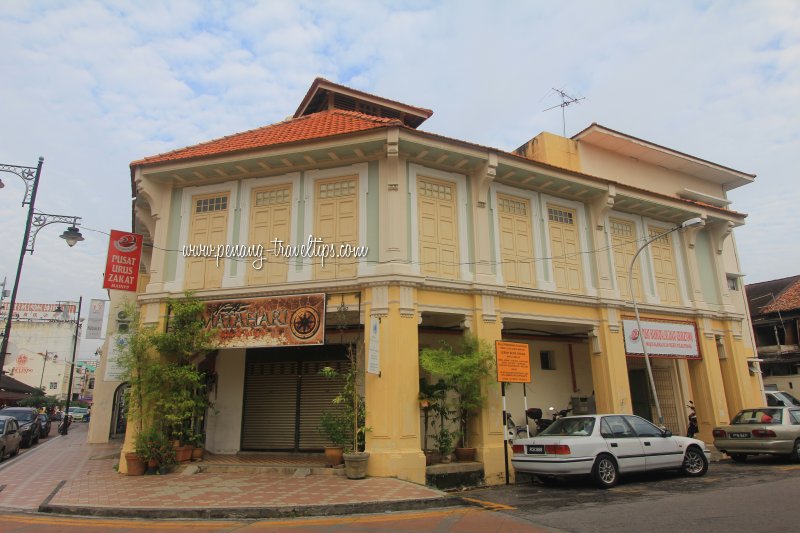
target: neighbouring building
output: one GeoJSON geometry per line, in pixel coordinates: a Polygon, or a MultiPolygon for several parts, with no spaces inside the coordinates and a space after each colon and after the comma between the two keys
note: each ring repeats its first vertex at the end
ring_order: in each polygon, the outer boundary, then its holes
{"type": "Polygon", "coordinates": [[[745,287],[761,369],[764,387],[787,391],[796,396],[800,395],[800,335],[800,275],[786,278],[750,284],[745,287]]]}
{"type": "MultiPolygon", "coordinates": [[[[9,352],[5,358],[4,370],[9,376],[32,387],[44,389],[45,394],[62,400],[66,400],[74,345],[76,305],[56,304],[17,303],[9,343],[9,352]]],[[[0,316],[0,327],[4,327],[7,314],[7,305],[4,303],[0,316]]],[[[77,395],[73,393],[73,399],[77,399],[77,395]]]]}
{"type": "MultiPolygon", "coordinates": [[[[676,433],[685,433],[687,401],[697,404],[701,436],[710,443],[712,427],[759,398],[760,384],[732,230],[745,223],[745,215],[732,209],[726,192],[753,182],[754,176],[593,123],[571,139],[544,132],[510,152],[419,130],[432,111],[372,95],[317,78],[292,117],[278,123],[131,162],[134,230],[145,238],[138,298],[144,323],[164,325],[167,297],[180,297],[186,289],[207,302],[210,323],[221,328],[224,346],[199,364],[212,373],[210,393],[215,405],[206,422],[206,449],[216,453],[262,450],[315,451],[325,444],[316,429],[320,414],[336,392],[317,372],[322,365],[346,365],[345,345],[354,340],[370,358],[362,372],[367,409],[368,474],[425,482],[426,469],[419,400],[419,349],[472,332],[493,344],[497,339],[528,344],[533,378],[526,386],[528,406],[567,406],[656,417],[633,318],[632,296],[636,296],[650,348],[657,393],[666,426],[676,433]],[[671,232],[677,225],[699,216],[706,225],[671,232]],[[637,256],[637,250],[649,237],[655,240],[637,256]],[[263,264],[255,256],[263,244],[263,264]]],[[[487,404],[468,430],[488,484],[505,479],[501,387],[491,386],[487,404]]],[[[507,387],[508,408],[517,420],[523,419],[523,388],[517,384],[507,387]]]]}

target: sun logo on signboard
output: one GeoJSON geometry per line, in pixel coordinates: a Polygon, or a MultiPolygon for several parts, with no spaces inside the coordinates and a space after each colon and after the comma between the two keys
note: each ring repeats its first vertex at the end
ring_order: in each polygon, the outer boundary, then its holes
{"type": "Polygon", "coordinates": [[[306,306],[295,310],[291,317],[290,324],[291,331],[297,338],[306,339],[313,337],[316,333],[320,326],[320,319],[318,311],[312,307],[306,306]]]}

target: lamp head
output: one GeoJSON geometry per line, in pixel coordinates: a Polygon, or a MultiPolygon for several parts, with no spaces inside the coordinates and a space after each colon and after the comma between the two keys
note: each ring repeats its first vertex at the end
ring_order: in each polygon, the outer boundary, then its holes
{"type": "Polygon", "coordinates": [[[695,217],[685,221],[680,224],[680,228],[684,229],[688,228],[701,227],[705,226],[705,223],[703,219],[699,217],[695,217]]]}
{"type": "Polygon", "coordinates": [[[77,228],[74,226],[70,226],[64,231],[60,237],[66,241],[69,247],[73,247],[77,242],[85,240],[84,238],[77,228]]]}

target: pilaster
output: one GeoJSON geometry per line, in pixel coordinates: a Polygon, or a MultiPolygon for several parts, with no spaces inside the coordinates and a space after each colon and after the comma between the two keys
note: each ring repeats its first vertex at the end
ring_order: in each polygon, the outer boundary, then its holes
{"type": "Polygon", "coordinates": [[[473,203],[472,208],[473,214],[475,237],[476,280],[480,283],[496,283],[496,273],[493,260],[492,251],[494,247],[489,221],[490,211],[488,199],[489,195],[489,189],[496,176],[498,161],[497,154],[489,153],[487,161],[470,176],[473,203]]]}
{"type": "MultiPolygon", "coordinates": [[[[418,327],[417,311],[402,307],[401,302],[406,302],[409,294],[401,294],[401,286],[382,286],[368,289],[366,315],[380,319],[379,332],[380,375],[365,373],[366,426],[371,429],[366,435],[366,451],[370,452],[368,474],[372,476],[395,477],[421,484],[425,483],[425,460],[420,441],[418,327]]],[[[365,346],[370,346],[370,328],[365,326],[365,346]]]]}
{"type": "MultiPolygon", "coordinates": [[[[502,410],[501,386],[496,382],[496,375],[491,375],[484,386],[488,401],[478,416],[472,417],[469,429],[469,443],[477,449],[476,459],[483,463],[486,483],[492,485],[505,483],[505,464],[502,410]]],[[[475,295],[473,320],[467,323],[471,333],[487,343],[494,349],[495,341],[502,340],[502,323],[495,313],[495,295],[475,295]]],[[[510,474],[514,476],[508,459],[510,474]]]]}
{"type": "MultiPolygon", "coordinates": [[[[616,188],[612,183],[605,192],[592,198],[588,203],[594,247],[597,251],[605,249],[607,244],[607,214],[614,206],[616,194],[616,188]]],[[[611,250],[593,255],[596,266],[598,278],[597,282],[600,297],[616,297],[613,278],[611,250]]]]}

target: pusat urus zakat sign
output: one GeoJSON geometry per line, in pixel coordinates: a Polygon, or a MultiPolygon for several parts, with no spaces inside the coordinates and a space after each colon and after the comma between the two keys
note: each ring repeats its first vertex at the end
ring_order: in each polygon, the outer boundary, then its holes
{"type": "Polygon", "coordinates": [[[648,355],[664,357],[669,357],[693,359],[700,359],[701,357],[697,340],[697,332],[694,324],[690,322],[641,321],[641,332],[635,320],[623,320],[623,327],[626,353],[630,356],[644,355],[642,344],[642,338],[646,344],[648,355]]]}
{"type": "Polygon", "coordinates": [[[137,288],[139,268],[142,248],[142,236],[138,234],[111,229],[103,287],[107,289],[129,291],[135,292],[137,288]]]}

